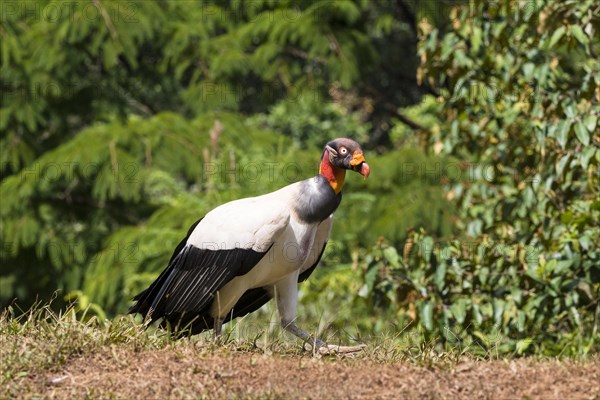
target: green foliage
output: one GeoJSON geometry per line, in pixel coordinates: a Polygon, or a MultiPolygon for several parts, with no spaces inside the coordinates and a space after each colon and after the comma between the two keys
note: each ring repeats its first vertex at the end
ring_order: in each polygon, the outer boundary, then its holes
{"type": "Polygon", "coordinates": [[[164,17],[155,3],[149,2],[123,4],[115,1],[90,2],[48,1],[44,0],[39,2],[15,2],[7,4],[2,14],[2,39],[0,46],[2,61],[0,76],[2,84],[2,104],[0,108],[0,173],[4,174],[18,171],[46,151],[55,147],[74,135],[78,130],[94,122],[111,120],[116,116],[124,116],[129,112],[148,114],[150,109],[161,109],[159,104],[148,105],[136,88],[156,80],[156,75],[146,68],[152,55],[142,49],[155,38],[156,30],[164,17]],[[139,72],[134,76],[127,73],[127,68],[139,72]]]}
{"type": "MultiPolygon", "coordinates": [[[[194,114],[214,109],[237,110],[247,113],[263,112],[281,100],[296,101],[303,96],[328,100],[334,91],[354,108],[361,109],[366,119],[383,132],[372,140],[385,142],[390,125],[385,121],[401,107],[416,103],[421,98],[415,75],[418,61],[415,57],[417,33],[414,21],[416,5],[357,0],[340,2],[325,0],[302,2],[288,0],[278,1],[207,3],[197,6],[175,2],[166,2],[164,13],[172,17],[165,24],[165,35],[159,56],[161,72],[173,71],[175,79],[182,87],[180,94],[189,113],[194,114]],[[406,74],[399,74],[396,68],[401,63],[406,74]]],[[[439,9],[424,8],[420,12],[435,17],[439,9]]]]}
{"type": "Polygon", "coordinates": [[[465,234],[445,244],[435,244],[434,237],[416,232],[406,244],[401,258],[393,247],[380,243],[365,258],[365,294],[380,307],[397,307],[400,323],[414,322],[432,335],[439,335],[449,342],[468,340],[486,347],[496,341],[498,352],[564,354],[585,353],[598,350],[598,328],[600,309],[600,208],[598,177],[600,157],[600,139],[598,135],[600,66],[597,56],[600,46],[590,39],[600,26],[595,2],[528,2],[526,8],[519,2],[504,1],[495,3],[475,2],[476,9],[456,7],[452,29],[446,34],[424,23],[420,51],[424,63],[420,75],[440,91],[445,122],[437,132],[431,131],[429,143],[434,152],[442,152],[464,160],[467,173],[462,179],[447,184],[447,197],[455,200],[458,208],[457,227],[465,234]]]}
{"type": "Polygon", "coordinates": [[[295,98],[287,98],[274,105],[267,114],[259,114],[254,119],[257,124],[293,138],[296,143],[307,146],[317,152],[323,148],[323,138],[345,137],[352,137],[360,143],[368,143],[369,124],[363,121],[359,112],[348,112],[341,104],[314,97],[310,91],[300,92],[295,98]]]}
{"type": "Polygon", "coordinates": [[[594,320],[593,310],[597,299],[593,285],[583,279],[574,278],[568,271],[574,263],[570,260],[538,262],[540,249],[532,246],[526,247],[520,244],[510,245],[487,238],[482,241],[453,240],[445,243],[436,242],[433,238],[422,233],[414,233],[406,243],[401,254],[392,246],[380,241],[364,258],[363,287],[360,294],[367,298],[374,307],[390,314],[392,324],[377,329],[396,329],[404,326],[409,334],[416,329],[423,334],[422,340],[440,338],[444,346],[466,348],[472,353],[485,355],[494,352],[500,354],[547,354],[582,355],[597,351],[599,345],[597,336],[592,335],[594,320]]]}

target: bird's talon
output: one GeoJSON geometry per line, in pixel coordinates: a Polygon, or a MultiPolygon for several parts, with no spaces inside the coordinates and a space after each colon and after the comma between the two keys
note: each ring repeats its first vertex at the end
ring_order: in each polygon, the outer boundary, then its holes
{"type": "Polygon", "coordinates": [[[321,355],[330,355],[343,354],[348,355],[357,353],[361,351],[367,347],[367,345],[363,344],[355,346],[347,346],[329,345],[324,343],[318,346],[318,353],[321,355]]]}
{"type": "Polygon", "coordinates": [[[327,349],[329,345],[321,340],[317,339],[313,340],[314,339],[309,339],[309,340],[305,342],[304,349],[308,351],[311,351],[315,349],[315,348],[319,350],[323,349],[327,349]]]}

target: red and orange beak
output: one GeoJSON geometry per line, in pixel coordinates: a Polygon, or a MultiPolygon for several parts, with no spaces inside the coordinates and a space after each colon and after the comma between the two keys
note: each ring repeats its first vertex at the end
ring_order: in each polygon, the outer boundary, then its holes
{"type": "Polygon", "coordinates": [[[352,161],[351,159],[350,164],[353,170],[359,173],[367,179],[370,174],[370,169],[369,165],[365,161],[364,155],[361,150],[356,150],[353,154],[352,161]]]}

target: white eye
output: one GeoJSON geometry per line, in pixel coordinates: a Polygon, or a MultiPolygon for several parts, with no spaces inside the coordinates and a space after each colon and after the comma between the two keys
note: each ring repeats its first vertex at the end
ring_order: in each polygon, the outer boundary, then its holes
{"type": "Polygon", "coordinates": [[[341,155],[346,155],[348,152],[347,148],[342,146],[343,147],[340,147],[339,151],[341,155]]]}

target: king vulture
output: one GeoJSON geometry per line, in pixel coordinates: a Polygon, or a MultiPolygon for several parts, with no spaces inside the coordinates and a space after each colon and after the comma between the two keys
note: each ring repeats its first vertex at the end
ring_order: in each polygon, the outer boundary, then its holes
{"type": "MultiPolygon", "coordinates": [[[[282,327],[320,350],[329,348],[325,343],[312,337],[295,324],[299,282],[305,281],[315,269],[323,253],[331,231],[333,214],[341,202],[346,170],[352,170],[368,178],[370,170],[359,144],[348,138],[338,138],[324,146],[319,173],[314,177],[289,185],[266,195],[232,201],[212,210],[190,228],[186,238],[177,246],[167,267],[149,287],[134,297],[136,303],[129,309],[129,313],[140,313],[147,322],[162,319],[162,326],[169,326],[176,332],[198,333],[213,328],[216,338],[220,337],[223,323],[255,311],[275,296],[282,327]]],[[[349,351],[355,351],[355,347],[344,347],[349,351]]]]}

